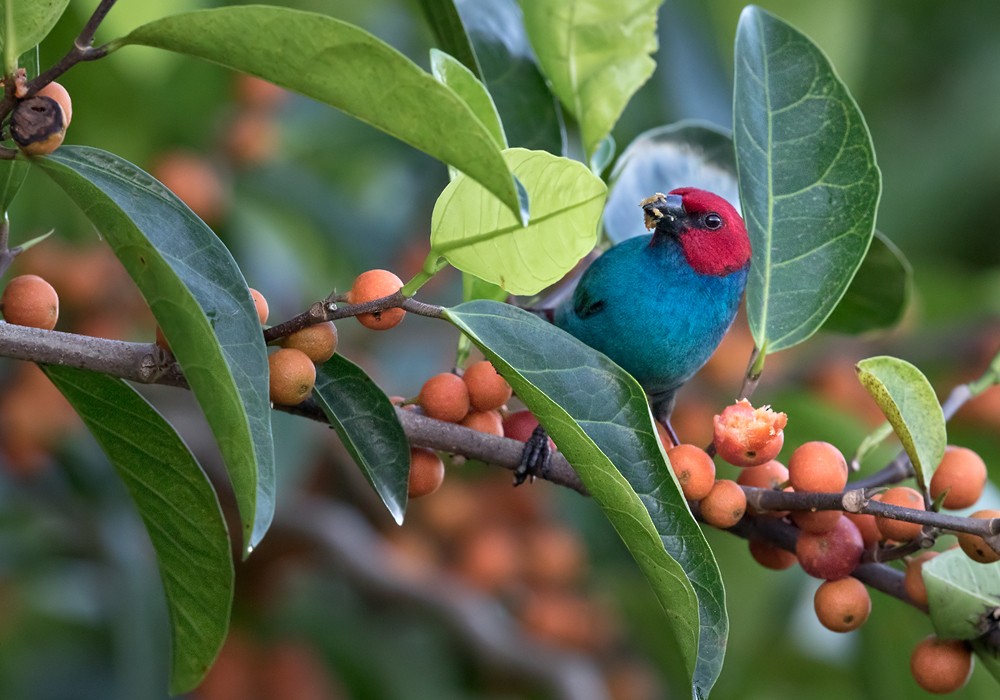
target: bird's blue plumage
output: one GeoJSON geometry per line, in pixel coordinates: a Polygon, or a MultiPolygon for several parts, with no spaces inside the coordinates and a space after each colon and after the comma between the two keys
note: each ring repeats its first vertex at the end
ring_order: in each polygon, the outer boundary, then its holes
{"type": "Polygon", "coordinates": [[[703,274],[696,271],[687,260],[677,237],[645,235],[630,239],[612,248],[592,263],[582,276],[573,296],[555,309],[554,323],[587,344],[605,354],[627,371],[640,383],[656,404],[664,405],[667,414],[672,406],[674,393],[704,365],[732,323],[745,288],[749,263],[726,274],[703,274]]]}

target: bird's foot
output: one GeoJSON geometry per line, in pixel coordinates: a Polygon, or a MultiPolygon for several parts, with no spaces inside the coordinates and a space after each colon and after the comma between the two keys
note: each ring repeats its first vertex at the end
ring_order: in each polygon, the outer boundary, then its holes
{"type": "Polygon", "coordinates": [[[548,434],[540,424],[534,430],[525,444],[520,461],[514,472],[514,478],[513,483],[515,487],[525,482],[529,477],[533,481],[538,476],[545,477],[552,459],[552,449],[548,434]]]}

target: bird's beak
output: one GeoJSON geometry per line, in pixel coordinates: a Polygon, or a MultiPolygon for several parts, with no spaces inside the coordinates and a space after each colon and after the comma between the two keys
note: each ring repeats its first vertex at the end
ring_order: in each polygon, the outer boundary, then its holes
{"type": "Polygon", "coordinates": [[[659,193],[645,200],[641,204],[645,214],[645,220],[647,229],[653,230],[657,233],[675,237],[680,233],[681,227],[680,221],[686,216],[681,195],[675,194],[664,195],[659,193]]]}

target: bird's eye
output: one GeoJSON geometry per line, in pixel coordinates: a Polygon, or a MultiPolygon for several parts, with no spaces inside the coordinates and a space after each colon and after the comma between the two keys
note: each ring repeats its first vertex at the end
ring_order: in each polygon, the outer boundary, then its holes
{"type": "Polygon", "coordinates": [[[715,230],[720,228],[723,224],[722,217],[715,213],[711,213],[705,216],[704,222],[707,228],[711,230],[715,230]]]}

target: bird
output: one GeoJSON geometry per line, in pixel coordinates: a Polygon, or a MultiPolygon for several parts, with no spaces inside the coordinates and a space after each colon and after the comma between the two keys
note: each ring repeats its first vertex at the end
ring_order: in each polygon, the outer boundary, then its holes
{"type": "MultiPolygon", "coordinates": [[[[555,325],[611,359],[638,381],[648,396],[654,417],[666,428],[675,445],[679,443],[670,421],[678,390],[706,363],[733,323],[745,290],[752,256],[751,243],[743,219],[733,205],[719,195],[694,187],[681,187],[664,194],[658,192],[640,203],[648,233],[622,241],[594,260],[583,272],[572,294],[544,313],[555,325]]],[[[540,428],[540,439],[528,440],[521,467],[515,473],[515,483],[520,483],[548,461],[548,439],[540,428]]]]}

